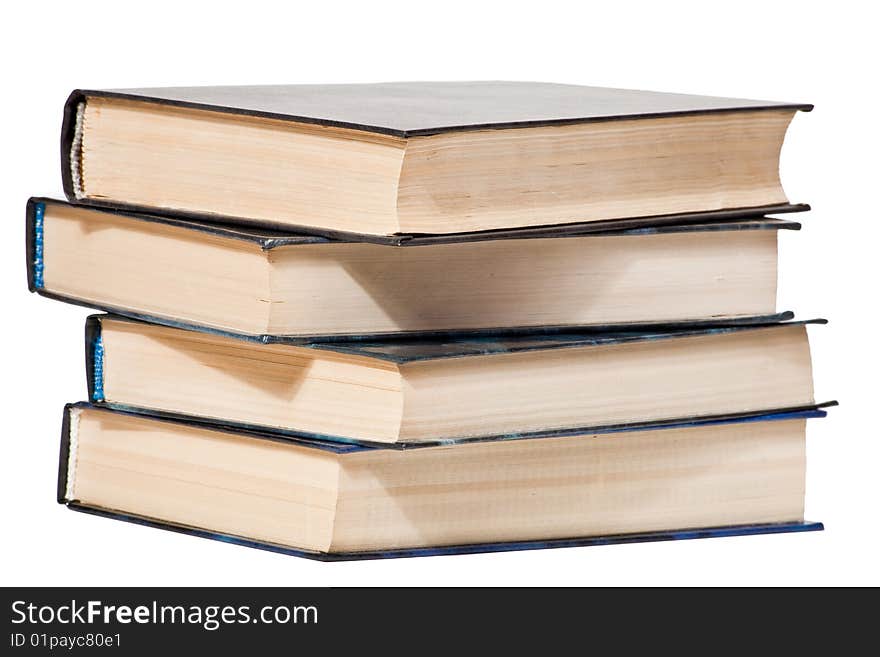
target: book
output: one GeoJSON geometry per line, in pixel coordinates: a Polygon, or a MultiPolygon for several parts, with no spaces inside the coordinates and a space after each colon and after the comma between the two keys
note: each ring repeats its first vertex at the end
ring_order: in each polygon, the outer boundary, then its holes
{"type": "Polygon", "coordinates": [[[441,234],[723,210],[781,211],[799,209],[788,202],[779,180],[779,154],[788,125],[797,110],[811,110],[811,105],[528,82],[409,82],[377,84],[183,88],[73,91],[66,104],[62,138],[62,174],[66,194],[71,200],[114,207],[122,206],[321,231],[343,231],[368,235],[441,234]]]}
{"type": "Polygon", "coordinates": [[[86,358],[90,399],[121,408],[135,408],[246,426],[269,427],[331,440],[405,444],[424,443],[445,444],[464,439],[541,435],[561,431],[577,433],[585,427],[615,426],[779,408],[808,406],[814,404],[807,322],[645,331],[589,332],[543,336],[414,339],[376,342],[341,342],[269,345],[211,333],[186,330],[98,315],[86,323],[86,358]]]}
{"type": "Polygon", "coordinates": [[[804,522],[805,419],[826,415],[819,407],[617,431],[589,431],[576,435],[401,449],[348,445],[144,416],[80,403],[65,407],[59,468],[58,501],[73,509],[265,549],[322,559],[369,558],[548,547],[822,529],[821,524],[804,522]]]}
{"type": "Polygon", "coordinates": [[[759,217],[721,222],[647,228],[632,222],[598,233],[531,231],[527,237],[514,231],[491,235],[412,238],[396,243],[363,243],[82,207],[48,199],[31,199],[27,206],[28,276],[31,289],[52,297],[167,324],[206,327],[265,340],[487,331],[495,333],[595,325],[720,321],[776,313],[777,231],[800,228],[797,223],[759,217]]]}

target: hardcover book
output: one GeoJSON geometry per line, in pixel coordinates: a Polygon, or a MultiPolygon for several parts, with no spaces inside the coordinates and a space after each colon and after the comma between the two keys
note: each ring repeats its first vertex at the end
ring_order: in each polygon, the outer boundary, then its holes
{"type": "Polygon", "coordinates": [[[322,559],[368,558],[597,544],[821,529],[820,523],[804,523],[805,419],[826,414],[817,408],[642,427],[621,431],[587,430],[580,434],[406,449],[372,448],[169,420],[77,404],[66,407],[61,449],[58,501],[74,509],[265,549],[322,559]]]}
{"type": "Polygon", "coordinates": [[[654,217],[729,210],[757,213],[799,209],[788,202],[778,176],[779,155],[788,124],[798,110],[811,110],[811,105],[528,82],[411,82],[378,84],[183,88],[73,91],[66,105],[62,138],[62,173],[65,191],[71,200],[113,207],[123,206],[320,231],[343,231],[367,235],[440,234],[599,221],[628,217],[654,217]]]}
{"type": "Polygon", "coordinates": [[[800,224],[762,217],[706,223],[645,228],[637,222],[618,222],[617,229],[590,233],[568,230],[512,232],[398,240],[383,244],[348,241],[89,208],[46,199],[31,199],[27,206],[28,273],[31,289],[46,295],[164,324],[205,327],[267,340],[487,331],[495,333],[556,329],[576,326],[686,322],[717,322],[776,313],[777,231],[798,228],[800,224]]]}
{"type": "Polygon", "coordinates": [[[178,329],[100,315],[89,319],[86,332],[87,368],[91,399],[114,406],[202,418],[222,423],[267,427],[333,440],[384,443],[447,443],[462,439],[543,435],[560,431],[577,433],[584,427],[628,425],[682,418],[746,413],[764,409],[808,406],[814,404],[809,347],[805,322],[644,331],[588,332],[542,336],[524,336],[268,345],[210,333],[178,329]]]}

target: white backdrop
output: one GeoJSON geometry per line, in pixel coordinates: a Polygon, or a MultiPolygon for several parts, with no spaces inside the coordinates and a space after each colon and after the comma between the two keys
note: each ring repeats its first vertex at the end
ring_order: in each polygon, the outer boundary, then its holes
{"type": "Polygon", "coordinates": [[[865,2],[601,3],[356,2],[311,3],[219,2],[82,2],[12,3],[4,7],[0,39],[3,90],[0,153],[0,208],[6,225],[2,260],[4,361],[0,485],[3,523],[0,580],[4,585],[165,585],[738,584],[880,584],[877,516],[880,443],[877,427],[878,223],[875,199],[878,142],[875,26],[865,2]],[[27,294],[23,229],[25,200],[31,195],[61,196],[58,144],[62,104],[71,89],[176,85],[361,82],[419,79],[522,79],[815,103],[815,112],[796,116],[783,151],[782,176],[790,200],[813,204],[814,212],[798,216],[805,230],[781,235],[780,309],[795,309],[800,317],[828,316],[831,326],[811,328],[817,399],[840,398],[842,406],[809,426],[807,518],[826,522],[825,533],[356,563],[322,564],[72,513],[53,503],[62,404],[85,397],[82,328],[88,311],[27,294]]]}

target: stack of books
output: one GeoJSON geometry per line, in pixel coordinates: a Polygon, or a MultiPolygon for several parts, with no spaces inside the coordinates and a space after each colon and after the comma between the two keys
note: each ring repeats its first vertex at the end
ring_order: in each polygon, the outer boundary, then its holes
{"type": "Polygon", "coordinates": [[[807,324],[776,308],[777,235],[800,224],[766,216],[809,209],[789,203],[778,180],[779,154],[788,123],[804,105],[536,83],[472,82],[307,86],[217,87],[74,92],[65,106],[61,172],[68,201],[34,198],[27,204],[29,287],[45,296],[106,311],[86,321],[88,400],[64,408],[58,500],[72,509],[251,546],[322,559],[365,558],[815,530],[822,524],[804,521],[806,419],[826,415],[814,398],[807,324]]]}

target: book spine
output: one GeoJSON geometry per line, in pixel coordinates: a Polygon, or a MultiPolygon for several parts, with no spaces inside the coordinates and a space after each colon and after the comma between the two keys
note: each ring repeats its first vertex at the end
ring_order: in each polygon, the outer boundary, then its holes
{"type": "Polygon", "coordinates": [[[73,408],[73,404],[66,404],[64,408],[62,421],[58,471],[56,499],[59,504],[67,504],[67,499],[68,477],[70,458],[70,438],[71,416],[73,408]]]}
{"type": "Polygon", "coordinates": [[[101,315],[92,315],[87,318],[85,326],[85,357],[87,388],[90,401],[99,402],[104,401],[104,392],[103,388],[104,378],[104,363],[105,355],[101,329],[101,315]]]}
{"type": "Polygon", "coordinates": [[[44,285],[43,277],[44,265],[44,235],[45,203],[37,199],[32,198],[27,201],[26,212],[26,225],[25,229],[26,239],[26,265],[28,288],[31,292],[41,290],[44,285]]]}
{"type": "Polygon", "coordinates": [[[85,95],[79,90],[74,90],[68,98],[64,106],[60,142],[60,152],[62,184],[65,195],[69,200],[73,201],[77,200],[76,187],[73,174],[71,155],[76,138],[77,116],[80,105],[85,101],[85,95]]]}

